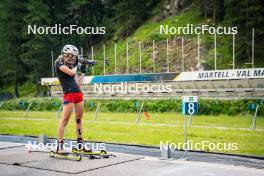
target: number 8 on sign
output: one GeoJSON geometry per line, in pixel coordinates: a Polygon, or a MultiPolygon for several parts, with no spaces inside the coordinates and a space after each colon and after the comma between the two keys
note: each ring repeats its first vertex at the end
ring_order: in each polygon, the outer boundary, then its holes
{"type": "Polygon", "coordinates": [[[188,113],[192,115],[193,115],[195,111],[194,107],[194,103],[189,103],[188,106],[188,113]]]}
{"type": "Polygon", "coordinates": [[[193,115],[198,114],[198,100],[197,96],[183,96],[182,99],[182,111],[184,115],[193,115]]]}

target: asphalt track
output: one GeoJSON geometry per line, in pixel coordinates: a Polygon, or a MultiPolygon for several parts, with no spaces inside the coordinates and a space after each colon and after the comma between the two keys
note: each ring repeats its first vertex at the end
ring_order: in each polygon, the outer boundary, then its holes
{"type": "Polygon", "coordinates": [[[246,176],[264,176],[264,160],[260,158],[253,158],[237,156],[231,156],[223,155],[192,152],[188,153],[188,161],[178,160],[182,155],[182,151],[173,152],[173,159],[169,160],[161,160],[159,148],[139,146],[131,146],[112,144],[107,144],[107,150],[115,154],[117,156],[106,159],[96,159],[92,160],[86,157],[83,157],[82,162],[50,158],[46,152],[33,152],[29,153],[25,147],[26,141],[30,140],[32,141],[37,139],[33,137],[24,137],[0,135],[0,175],[8,176],[11,175],[45,175],[87,175],[100,176],[105,175],[124,176],[135,176],[139,175],[154,176],[191,176],[195,175],[208,176],[231,176],[235,175],[246,176]]]}

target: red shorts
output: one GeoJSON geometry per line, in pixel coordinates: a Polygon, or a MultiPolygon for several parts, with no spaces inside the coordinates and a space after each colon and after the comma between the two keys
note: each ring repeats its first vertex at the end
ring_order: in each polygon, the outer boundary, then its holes
{"type": "Polygon", "coordinates": [[[63,104],[72,103],[76,104],[83,101],[83,96],[82,92],[77,92],[73,93],[70,93],[64,94],[63,99],[63,104]]]}

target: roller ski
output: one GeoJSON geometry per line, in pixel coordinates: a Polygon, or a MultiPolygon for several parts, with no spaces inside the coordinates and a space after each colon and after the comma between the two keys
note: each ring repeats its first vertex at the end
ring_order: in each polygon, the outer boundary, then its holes
{"type": "Polygon", "coordinates": [[[77,154],[78,154],[88,157],[90,159],[94,159],[109,158],[110,156],[114,156],[115,157],[114,155],[110,154],[109,154],[104,150],[97,151],[93,151],[90,149],[84,149],[86,148],[80,149],[76,148],[72,148],[72,153],[77,154]]]}
{"type": "Polygon", "coordinates": [[[51,151],[49,154],[50,157],[53,158],[64,159],[77,161],[81,161],[82,157],[80,154],[76,154],[68,152],[64,152],[62,153],[55,151],[51,151]]]}
{"type": "Polygon", "coordinates": [[[65,152],[64,148],[63,147],[63,141],[58,141],[57,147],[56,151],[51,151],[49,154],[49,155],[51,158],[66,159],[70,160],[81,161],[82,157],[81,155],[76,153],[75,155],[75,153],[65,152]]]}

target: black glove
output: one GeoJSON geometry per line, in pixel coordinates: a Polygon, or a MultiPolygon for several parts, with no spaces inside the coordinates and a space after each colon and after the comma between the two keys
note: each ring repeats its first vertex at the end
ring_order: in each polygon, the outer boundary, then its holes
{"type": "Polygon", "coordinates": [[[86,71],[86,65],[79,63],[78,68],[81,72],[82,73],[84,73],[85,75],[86,71]]]}

